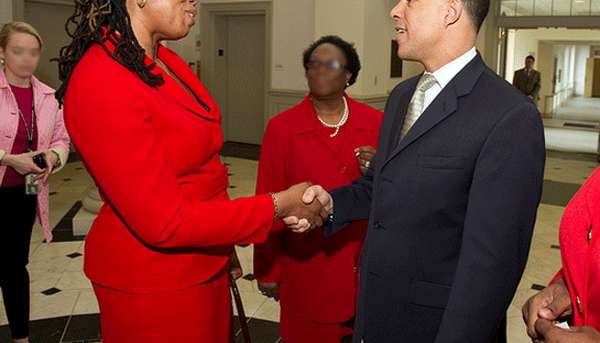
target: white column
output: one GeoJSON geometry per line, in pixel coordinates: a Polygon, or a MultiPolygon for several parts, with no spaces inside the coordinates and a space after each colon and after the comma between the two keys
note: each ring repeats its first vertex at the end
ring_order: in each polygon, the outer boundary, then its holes
{"type": "Polygon", "coordinates": [[[96,186],[91,184],[82,196],[82,202],[83,206],[82,208],[73,219],[73,234],[76,236],[85,236],[89,231],[93,222],[95,219],[103,203],[96,186]]]}

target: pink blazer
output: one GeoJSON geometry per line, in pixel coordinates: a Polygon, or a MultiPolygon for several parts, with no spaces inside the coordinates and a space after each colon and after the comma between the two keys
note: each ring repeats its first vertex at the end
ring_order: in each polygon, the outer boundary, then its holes
{"type": "MultiPolygon", "coordinates": [[[[38,150],[44,150],[51,149],[59,155],[61,162],[61,167],[66,164],[70,145],[70,141],[63,120],[63,112],[54,96],[55,91],[32,76],[32,83],[36,113],[36,124],[38,131],[38,150]]],[[[11,151],[19,124],[18,107],[16,100],[10,88],[3,69],[0,69],[0,158],[11,151]]],[[[42,227],[46,239],[49,243],[53,239],[49,223],[49,193],[47,184],[43,184],[38,199],[37,218],[42,227]]],[[[7,166],[0,166],[0,184],[3,180],[7,166]]]]}

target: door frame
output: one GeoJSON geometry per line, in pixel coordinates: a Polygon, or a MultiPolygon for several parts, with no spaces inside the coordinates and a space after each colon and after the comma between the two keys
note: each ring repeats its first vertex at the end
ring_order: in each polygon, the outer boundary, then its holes
{"type": "MultiPolygon", "coordinates": [[[[200,22],[201,47],[200,51],[201,60],[200,77],[206,85],[209,90],[215,90],[217,77],[216,72],[216,38],[217,16],[223,16],[254,15],[262,15],[265,19],[265,70],[263,104],[264,102],[263,115],[263,132],[269,119],[268,108],[268,93],[271,83],[271,72],[272,30],[272,3],[269,1],[255,1],[257,2],[200,4],[200,22]]],[[[222,123],[225,134],[228,130],[227,123],[224,119],[222,123]]],[[[226,104],[219,104],[221,107],[225,108],[226,104]]]]}

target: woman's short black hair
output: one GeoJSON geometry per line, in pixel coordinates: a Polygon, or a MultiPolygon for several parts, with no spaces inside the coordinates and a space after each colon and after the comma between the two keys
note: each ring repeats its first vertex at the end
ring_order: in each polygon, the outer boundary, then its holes
{"type": "Polygon", "coordinates": [[[351,73],[351,77],[348,82],[350,86],[355,83],[361,68],[360,60],[357,52],[353,44],[348,42],[337,36],[331,35],[327,36],[324,36],[310,45],[303,53],[303,64],[306,71],[308,70],[308,64],[312,54],[320,45],[328,43],[338,47],[344,54],[347,62],[345,68],[347,70],[351,73]]]}

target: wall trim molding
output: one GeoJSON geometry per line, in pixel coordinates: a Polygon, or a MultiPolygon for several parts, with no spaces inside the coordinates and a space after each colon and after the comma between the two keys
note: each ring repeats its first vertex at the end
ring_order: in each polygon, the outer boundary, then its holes
{"type": "Polygon", "coordinates": [[[497,18],[498,26],[501,27],[521,29],[526,28],[551,27],[587,28],[600,28],[600,16],[498,16],[497,18]]]}

